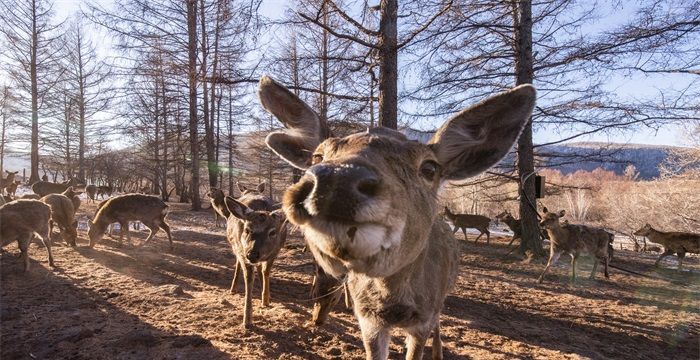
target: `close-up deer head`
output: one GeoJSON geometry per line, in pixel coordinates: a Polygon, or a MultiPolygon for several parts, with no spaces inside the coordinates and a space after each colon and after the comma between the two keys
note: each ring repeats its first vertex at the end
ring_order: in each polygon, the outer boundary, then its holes
{"type": "Polygon", "coordinates": [[[535,89],[529,85],[523,85],[488,99],[455,115],[444,124],[426,145],[409,139],[400,132],[385,128],[374,128],[342,138],[329,137],[328,127],[311,108],[287,89],[268,77],[262,77],[259,86],[259,97],[264,108],[280,120],[287,129],[268,134],[266,144],[285,161],[306,172],[301,180],[286,191],[282,205],[291,222],[303,228],[315,256],[326,270],[335,275],[351,270],[375,276],[386,276],[397,271],[415,258],[424,248],[438,209],[437,191],[445,181],[463,179],[483,172],[501,160],[509,151],[527,122],[535,102],[535,89]]]}

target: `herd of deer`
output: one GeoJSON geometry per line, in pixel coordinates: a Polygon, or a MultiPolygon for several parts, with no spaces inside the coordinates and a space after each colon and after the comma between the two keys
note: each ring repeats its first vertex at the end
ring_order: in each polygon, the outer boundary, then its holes
{"type": "MultiPolygon", "coordinates": [[[[305,173],[300,180],[285,191],[281,205],[263,195],[264,183],[254,190],[242,188],[241,197],[226,196],[221,190],[211,189],[208,194],[218,222],[219,217],[226,220],[226,234],[236,258],[232,292],[241,272],[245,284],[244,327],[252,325],[252,286],[256,271],[262,279],[262,305],[267,306],[270,300],[269,280],[271,268],[287,237],[288,223],[300,228],[317,264],[317,275],[314,284],[318,309],[314,309],[315,320],[323,321],[330,307],[338,301],[340,289],[345,288],[359,323],[367,359],[387,359],[391,328],[401,328],[406,334],[406,359],[421,359],[426,340],[432,336],[432,358],[442,359],[439,318],[446,297],[455,284],[460,260],[458,243],[454,235],[459,229],[476,228],[490,243],[489,218],[475,215],[454,214],[446,207],[443,215],[453,223],[454,231],[441,219],[437,193],[446,181],[464,179],[482,173],[497,163],[509,152],[529,118],[535,103],[535,88],[523,85],[492,97],[458,113],[444,123],[427,144],[409,140],[402,133],[384,128],[375,128],[341,138],[333,136],[324,120],[292,92],[268,77],[260,79],[258,94],[262,106],[283,123],[285,129],[268,134],[266,143],[278,156],[305,173]]],[[[49,264],[53,266],[49,237],[51,223],[58,225],[67,243],[75,247],[76,223],[73,218],[79,203],[72,183],[54,184],[39,182],[31,186],[39,199],[17,199],[0,207],[0,235],[3,246],[17,239],[27,268],[29,264],[26,250],[34,233],[41,238],[49,253],[49,264]]],[[[613,235],[601,229],[559,222],[565,212],[553,213],[545,208],[541,224],[550,240],[550,258],[538,281],[563,253],[571,255],[573,279],[578,256],[588,254],[596,258],[591,278],[595,275],[598,261],[604,264],[607,278],[613,235]]],[[[87,232],[91,247],[102,238],[109,224],[118,222],[130,242],[128,221],[142,221],[151,231],[146,242],[160,229],[165,230],[172,246],[170,230],[165,218],[169,207],[156,197],[139,194],[113,196],[100,204],[87,232]]],[[[686,252],[700,252],[700,235],[685,233],[663,233],[647,225],[636,233],[665,246],[666,250],[656,262],[675,252],[681,260],[686,252]]],[[[520,223],[507,212],[498,217],[513,230],[513,241],[521,236],[520,223]]],[[[99,194],[111,195],[111,190],[86,186],[85,191],[92,201],[99,194]]],[[[15,182],[13,172],[1,184],[5,187],[15,182]]]]}

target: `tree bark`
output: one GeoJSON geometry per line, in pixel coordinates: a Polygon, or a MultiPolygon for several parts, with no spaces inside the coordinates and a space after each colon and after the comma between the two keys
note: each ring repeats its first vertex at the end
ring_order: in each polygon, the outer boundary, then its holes
{"type": "MultiPolygon", "coordinates": [[[[518,155],[518,172],[520,180],[520,193],[519,212],[522,229],[520,251],[523,254],[529,253],[536,258],[544,256],[538,221],[535,193],[534,153],[532,135],[532,119],[530,119],[519,139],[517,147],[518,155]]],[[[534,78],[532,44],[532,4],[530,0],[517,1],[517,7],[514,14],[516,46],[516,85],[531,84],[534,78]]]]}
{"type": "Polygon", "coordinates": [[[199,163],[198,134],[197,103],[197,24],[197,0],[187,0],[188,43],[189,61],[188,67],[189,77],[189,129],[191,154],[191,173],[190,190],[191,194],[192,210],[201,210],[201,201],[199,191],[200,186],[199,163]]]}
{"type": "Polygon", "coordinates": [[[31,90],[31,114],[32,118],[31,131],[31,153],[30,157],[31,164],[29,184],[39,181],[39,163],[38,140],[38,93],[37,70],[38,31],[37,26],[37,15],[36,1],[32,0],[32,37],[30,55],[30,68],[31,90]]]}
{"type": "Polygon", "coordinates": [[[380,23],[379,56],[380,66],[379,93],[379,126],[381,126],[393,129],[397,129],[398,104],[397,89],[398,74],[397,63],[398,52],[397,37],[397,22],[398,0],[381,0],[380,5],[381,18],[380,23]]]}

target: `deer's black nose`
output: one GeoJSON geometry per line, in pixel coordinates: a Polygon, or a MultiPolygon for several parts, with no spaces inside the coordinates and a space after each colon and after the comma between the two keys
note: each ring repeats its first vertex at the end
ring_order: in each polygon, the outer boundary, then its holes
{"type": "Polygon", "coordinates": [[[247,253],[247,258],[251,263],[255,263],[260,259],[260,255],[258,251],[256,250],[252,250],[247,253]]]}
{"type": "Polygon", "coordinates": [[[307,196],[307,200],[311,205],[310,213],[343,219],[351,219],[359,204],[378,195],[381,184],[381,180],[375,171],[366,166],[359,164],[341,163],[343,164],[318,164],[307,169],[307,176],[302,180],[314,186],[307,196]]]}

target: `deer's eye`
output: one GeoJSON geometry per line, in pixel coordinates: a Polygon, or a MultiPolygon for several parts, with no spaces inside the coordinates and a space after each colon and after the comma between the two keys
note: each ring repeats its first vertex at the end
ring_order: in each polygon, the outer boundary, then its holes
{"type": "Polygon", "coordinates": [[[312,157],[312,165],[318,164],[319,163],[323,161],[323,159],[324,159],[322,154],[313,154],[312,157]]]}
{"type": "Polygon", "coordinates": [[[438,164],[434,161],[430,160],[426,160],[428,161],[423,162],[420,167],[420,172],[421,174],[426,180],[431,181],[435,180],[435,178],[440,168],[438,164]]]}
{"type": "Polygon", "coordinates": [[[273,228],[271,231],[270,229],[268,236],[272,238],[276,235],[276,232],[273,228]]]}

